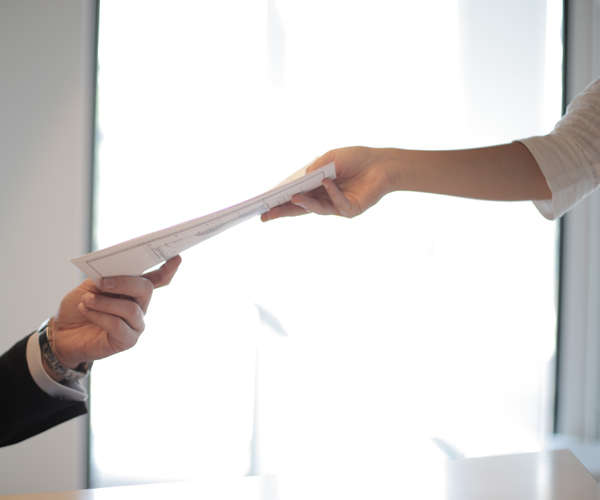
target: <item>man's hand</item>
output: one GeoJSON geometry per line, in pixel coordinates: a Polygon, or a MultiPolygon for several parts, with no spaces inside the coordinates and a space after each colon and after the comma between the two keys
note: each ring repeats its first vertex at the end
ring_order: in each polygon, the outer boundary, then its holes
{"type": "Polygon", "coordinates": [[[144,318],[154,289],[169,284],[182,260],[177,256],[168,261],[159,269],[138,277],[121,276],[102,279],[99,288],[91,280],[87,280],[66,295],[61,302],[58,313],[53,322],[53,349],[57,357],[66,367],[74,368],[81,363],[97,360],[125,350],[135,345],[145,326],[144,318]]]}
{"type": "Polygon", "coordinates": [[[261,218],[266,221],[281,217],[302,215],[309,212],[327,215],[332,214],[347,217],[353,217],[360,214],[373,205],[383,196],[393,190],[388,173],[393,164],[393,155],[390,150],[361,147],[349,147],[330,151],[316,160],[306,171],[310,172],[333,161],[336,169],[336,180],[325,179],[320,187],[308,193],[293,195],[291,202],[274,208],[263,214],[261,218]]]}

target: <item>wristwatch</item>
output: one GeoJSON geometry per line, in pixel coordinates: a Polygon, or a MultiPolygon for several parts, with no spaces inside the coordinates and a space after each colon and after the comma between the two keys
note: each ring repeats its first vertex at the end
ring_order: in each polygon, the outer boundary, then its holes
{"type": "Polygon", "coordinates": [[[61,382],[70,383],[77,382],[88,374],[91,363],[81,363],[74,369],[64,366],[56,356],[51,346],[51,319],[47,319],[38,329],[38,336],[41,353],[43,359],[54,373],[59,377],[61,382]]]}

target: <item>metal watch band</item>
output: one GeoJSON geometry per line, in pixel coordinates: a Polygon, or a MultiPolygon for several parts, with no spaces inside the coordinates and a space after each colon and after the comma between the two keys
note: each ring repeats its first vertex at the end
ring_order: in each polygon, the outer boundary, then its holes
{"type": "Polygon", "coordinates": [[[52,349],[48,337],[49,319],[42,324],[38,330],[38,336],[41,353],[44,360],[53,371],[61,380],[68,383],[77,382],[87,375],[89,368],[88,363],[82,363],[75,368],[77,369],[72,369],[65,366],[58,360],[52,349]]]}

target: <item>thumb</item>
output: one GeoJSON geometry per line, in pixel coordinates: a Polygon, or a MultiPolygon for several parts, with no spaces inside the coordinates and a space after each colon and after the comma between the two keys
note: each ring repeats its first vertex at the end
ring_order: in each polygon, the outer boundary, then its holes
{"type": "Polygon", "coordinates": [[[307,168],[306,172],[309,173],[329,163],[333,162],[335,158],[336,150],[330,150],[330,151],[319,157],[312,162],[307,168]]]}
{"type": "Polygon", "coordinates": [[[178,255],[169,260],[165,263],[158,269],[154,271],[144,274],[143,277],[151,281],[154,287],[157,288],[168,285],[171,281],[179,266],[181,262],[181,257],[178,255]]]}

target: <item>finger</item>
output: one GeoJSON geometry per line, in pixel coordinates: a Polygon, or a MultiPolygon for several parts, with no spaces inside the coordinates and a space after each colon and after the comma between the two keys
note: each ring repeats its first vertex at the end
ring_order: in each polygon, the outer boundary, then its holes
{"type": "Polygon", "coordinates": [[[130,300],[94,294],[88,292],[82,296],[82,301],[88,310],[92,310],[101,313],[106,313],[120,318],[128,324],[132,329],[141,333],[144,328],[144,313],[138,303],[130,300]]]}
{"type": "Polygon", "coordinates": [[[99,284],[99,291],[113,295],[118,295],[130,297],[138,303],[145,313],[154,289],[152,281],[143,276],[114,276],[112,277],[102,278],[99,284]]]}
{"type": "Polygon", "coordinates": [[[144,274],[143,277],[151,281],[154,287],[157,288],[168,285],[171,281],[182,261],[181,257],[177,255],[166,262],[158,269],[149,273],[144,274]]]}
{"type": "Polygon", "coordinates": [[[307,212],[306,210],[298,206],[288,202],[282,205],[273,208],[266,212],[261,215],[261,220],[264,222],[278,218],[282,217],[295,216],[306,214],[307,212]]]}
{"type": "Polygon", "coordinates": [[[136,344],[141,332],[134,330],[124,321],[120,318],[112,315],[91,310],[87,308],[83,302],[79,304],[78,308],[81,313],[88,321],[107,333],[110,345],[114,352],[104,353],[85,353],[92,359],[97,359],[108,356],[108,355],[128,349],[136,344]]]}
{"type": "Polygon", "coordinates": [[[323,215],[328,215],[337,213],[335,208],[330,200],[324,199],[318,199],[307,196],[298,194],[292,197],[292,203],[302,208],[307,211],[312,212],[323,215]]]}
{"type": "Polygon", "coordinates": [[[336,150],[331,150],[326,153],[315,160],[307,169],[307,174],[335,160],[335,156],[336,150]]]}
{"type": "Polygon", "coordinates": [[[339,213],[339,214],[344,216],[349,217],[353,215],[352,205],[350,201],[339,188],[331,179],[324,179],[322,183],[330,198],[332,203],[339,213]]]}

